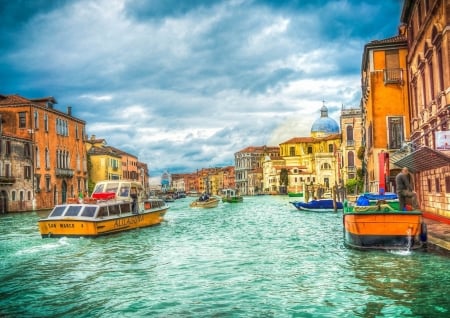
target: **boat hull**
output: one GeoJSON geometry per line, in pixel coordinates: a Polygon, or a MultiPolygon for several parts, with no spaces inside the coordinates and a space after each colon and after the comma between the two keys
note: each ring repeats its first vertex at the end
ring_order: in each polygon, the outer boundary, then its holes
{"type": "Polygon", "coordinates": [[[51,219],[53,218],[42,219],[38,221],[39,228],[42,238],[53,237],[96,237],[130,230],[139,228],[143,228],[158,225],[162,222],[167,209],[162,209],[162,210],[133,214],[129,213],[125,215],[91,219],[90,220],[78,219],[67,217],[59,219],[51,219]]]}
{"type": "Polygon", "coordinates": [[[426,227],[423,222],[421,212],[417,211],[404,212],[396,211],[380,211],[376,212],[371,211],[365,212],[344,213],[343,217],[344,233],[344,242],[347,246],[360,249],[385,249],[389,250],[396,249],[414,249],[422,247],[423,243],[426,239],[423,235],[426,235],[426,227]]]}
{"type": "Polygon", "coordinates": [[[317,212],[321,213],[328,212],[342,212],[342,209],[338,209],[334,210],[335,209],[321,208],[313,209],[301,207],[297,207],[297,208],[299,211],[312,212],[317,212]]]}
{"type": "Polygon", "coordinates": [[[243,197],[239,196],[240,197],[224,197],[222,198],[222,202],[229,203],[238,203],[243,202],[243,197]]]}
{"type": "Polygon", "coordinates": [[[289,192],[288,195],[290,197],[302,197],[304,196],[303,192],[289,192]]]}
{"type": "Polygon", "coordinates": [[[193,201],[190,205],[191,208],[212,208],[217,207],[219,203],[219,199],[215,198],[209,198],[208,200],[204,201],[193,201]]]}

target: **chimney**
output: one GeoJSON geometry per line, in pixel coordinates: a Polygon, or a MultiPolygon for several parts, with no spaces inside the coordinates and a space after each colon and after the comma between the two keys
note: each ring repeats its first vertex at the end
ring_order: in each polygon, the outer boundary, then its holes
{"type": "Polygon", "coordinates": [[[72,107],[71,106],[67,106],[67,114],[70,116],[72,116],[72,107]]]}

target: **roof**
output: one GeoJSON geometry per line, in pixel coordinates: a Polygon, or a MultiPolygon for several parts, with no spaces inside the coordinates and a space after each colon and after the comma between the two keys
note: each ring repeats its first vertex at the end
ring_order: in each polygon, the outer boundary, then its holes
{"type": "Polygon", "coordinates": [[[283,142],[279,144],[287,144],[306,143],[312,143],[316,142],[325,141],[336,139],[341,139],[341,134],[339,133],[335,133],[337,134],[332,134],[327,136],[321,137],[295,137],[283,142]]]}
{"type": "Polygon", "coordinates": [[[428,147],[424,146],[419,149],[407,155],[398,161],[394,162],[397,166],[402,167],[407,167],[412,173],[424,171],[438,168],[450,165],[450,157],[442,152],[434,150],[428,147]]]}
{"type": "Polygon", "coordinates": [[[279,147],[277,146],[249,146],[237,152],[240,153],[260,153],[275,152],[279,152],[279,147]]]}

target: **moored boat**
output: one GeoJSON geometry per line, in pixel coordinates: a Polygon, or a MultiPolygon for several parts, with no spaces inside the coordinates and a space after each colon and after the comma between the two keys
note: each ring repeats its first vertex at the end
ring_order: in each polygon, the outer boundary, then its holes
{"type": "Polygon", "coordinates": [[[358,198],[356,206],[348,203],[344,204],[343,222],[344,232],[344,242],[347,246],[360,249],[382,249],[386,250],[405,249],[414,249],[421,248],[427,239],[427,233],[426,224],[424,223],[421,211],[400,211],[398,207],[398,199],[395,199],[396,194],[386,193],[386,195],[370,194],[363,195],[358,198]]]}
{"type": "Polygon", "coordinates": [[[304,197],[304,193],[302,192],[288,192],[288,196],[291,197],[304,197]]]}
{"type": "Polygon", "coordinates": [[[110,180],[100,182],[97,184],[91,197],[81,200],[73,199],[69,199],[67,203],[56,205],[47,217],[40,219],[38,222],[40,233],[43,238],[50,237],[95,237],[129,230],[157,225],[163,221],[163,218],[169,207],[164,201],[158,198],[147,198],[141,184],[137,182],[122,180],[110,180]]]}
{"type": "Polygon", "coordinates": [[[236,191],[233,189],[226,189],[222,190],[223,194],[222,198],[222,202],[233,203],[238,203],[243,202],[243,196],[237,195],[236,191]]]}
{"type": "Polygon", "coordinates": [[[343,210],[343,206],[342,202],[338,202],[338,201],[335,202],[331,199],[320,199],[318,200],[313,200],[309,202],[294,201],[290,203],[299,210],[301,211],[316,212],[330,212],[341,211],[343,210]]]}

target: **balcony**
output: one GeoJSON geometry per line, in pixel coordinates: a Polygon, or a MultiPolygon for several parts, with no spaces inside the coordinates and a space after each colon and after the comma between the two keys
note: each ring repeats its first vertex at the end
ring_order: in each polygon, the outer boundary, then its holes
{"type": "Polygon", "coordinates": [[[60,177],[62,178],[67,177],[72,178],[74,175],[74,170],[72,169],[67,169],[57,168],[56,171],[56,177],[60,177]]]}
{"type": "Polygon", "coordinates": [[[16,182],[16,178],[11,176],[0,176],[0,185],[11,185],[15,183],[16,182]]]}
{"type": "Polygon", "coordinates": [[[346,142],[346,146],[349,147],[354,147],[355,145],[355,141],[353,140],[347,140],[346,142]]]}
{"type": "Polygon", "coordinates": [[[385,69],[383,70],[384,76],[384,84],[403,84],[403,69],[399,68],[394,68],[390,69],[385,69]]]}

